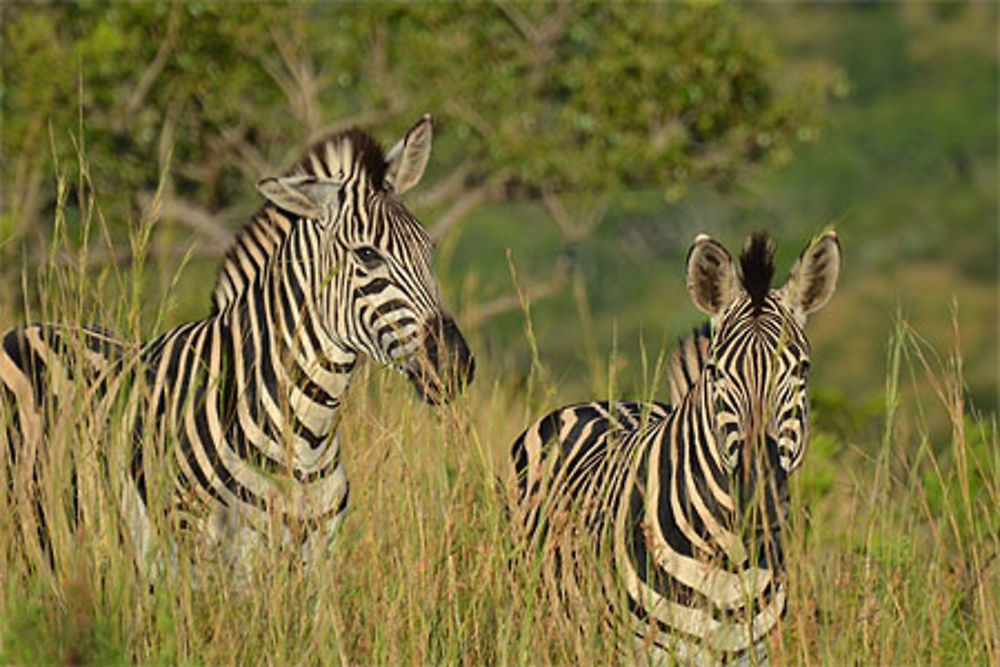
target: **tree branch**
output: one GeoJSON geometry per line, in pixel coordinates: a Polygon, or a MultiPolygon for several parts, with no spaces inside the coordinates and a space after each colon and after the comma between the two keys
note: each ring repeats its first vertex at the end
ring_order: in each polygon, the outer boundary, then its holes
{"type": "Polygon", "coordinates": [[[573,226],[569,219],[569,216],[561,200],[549,186],[543,186],[542,191],[542,202],[543,206],[555,225],[560,234],[567,243],[573,241],[574,231],[573,226]]]}
{"type": "Polygon", "coordinates": [[[177,119],[180,114],[180,109],[183,105],[184,101],[176,97],[169,105],[165,113],[158,144],[157,156],[160,173],[163,173],[168,167],[168,160],[175,146],[175,142],[177,119]]]}
{"type": "Polygon", "coordinates": [[[192,203],[166,196],[161,196],[157,201],[152,194],[143,192],[136,197],[141,207],[150,211],[152,216],[172,220],[190,229],[208,242],[207,248],[219,255],[224,253],[232,243],[233,235],[228,229],[218,223],[213,215],[204,209],[192,203]]]}
{"type": "Polygon", "coordinates": [[[588,237],[603,221],[607,212],[610,202],[610,197],[605,194],[600,196],[597,202],[591,207],[579,229],[579,239],[588,237]]]}
{"type": "Polygon", "coordinates": [[[529,44],[538,52],[544,51],[555,41],[564,34],[572,14],[572,3],[565,0],[559,2],[556,10],[536,26],[534,22],[522,13],[507,0],[494,0],[494,5],[498,7],[507,19],[529,44]]]}
{"type": "MultiPolygon", "coordinates": [[[[489,320],[512,310],[520,308],[521,302],[516,293],[496,298],[474,307],[468,312],[462,314],[462,320],[463,326],[474,328],[480,326],[489,320]]],[[[568,284],[570,262],[560,261],[547,281],[536,283],[527,287],[523,292],[523,296],[529,301],[536,302],[550,297],[561,291],[568,284]]]]}
{"type": "Polygon", "coordinates": [[[522,36],[528,43],[535,44],[538,40],[538,31],[527,17],[505,0],[494,0],[494,5],[498,7],[512,25],[522,36]]]}
{"type": "Polygon", "coordinates": [[[128,119],[133,116],[143,103],[149,91],[157,79],[161,75],[176,42],[180,23],[180,12],[178,6],[174,6],[168,19],[167,28],[167,33],[161,43],[153,60],[140,77],[124,105],[124,109],[116,124],[119,131],[124,130],[127,124],[128,119]]]}
{"type": "Polygon", "coordinates": [[[550,186],[542,186],[542,204],[563,238],[567,244],[574,244],[588,237],[604,219],[609,203],[608,195],[602,195],[580,224],[573,222],[562,201],[550,186]]]}
{"type": "Polygon", "coordinates": [[[491,141],[496,134],[493,128],[487,120],[480,114],[462,100],[456,97],[452,97],[447,100],[446,105],[451,111],[478,132],[485,141],[491,141]]]}
{"type": "Polygon", "coordinates": [[[495,188],[489,185],[480,185],[466,192],[443,214],[429,231],[431,238],[437,240],[443,237],[449,230],[460,222],[473,210],[497,196],[495,188]]]}
{"type": "Polygon", "coordinates": [[[267,161],[258,148],[246,140],[246,126],[241,126],[226,128],[221,131],[222,146],[229,154],[232,162],[248,180],[255,182],[261,178],[270,174],[272,170],[267,161]]]}
{"type": "MultiPolygon", "coordinates": [[[[306,136],[310,136],[320,124],[321,111],[318,98],[320,83],[316,74],[314,64],[309,56],[301,53],[296,45],[302,44],[303,37],[300,33],[289,36],[279,34],[273,23],[269,23],[268,27],[275,45],[290,76],[283,88],[303,124],[306,136]]],[[[298,22],[293,22],[295,27],[299,27],[298,22]]]]}
{"type": "Polygon", "coordinates": [[[365,61],[368,65],[367,70],[370,77],[375,83],[375,89],[383,91],[384,97],[390,101],[401,99],[403,95],[396,83],[391,73],[392,69],[389,62],[388,45],[390,41],[384,21],[380,20],[373,26],[369,56],[365,61]]]}
{"type": "Polygon", "coordinates": [[[476,165],[475,161],[471,159],[466,159],[448,175],[438,181],[426,192],[410,197],[409,202],[415,207],[432,207],[456,196],[467,187],[467,180],[472,174],[476,165]]]}
{"type": "Polygon", "coordinates": [[[566,30],[573,13],[573,7],[571,2],[567,0],[561,0],[556,11],[549,15],[536,31],[536,36],[535,47],[540,50],[546,49],[554,42],[563,36],[566,30]]]}

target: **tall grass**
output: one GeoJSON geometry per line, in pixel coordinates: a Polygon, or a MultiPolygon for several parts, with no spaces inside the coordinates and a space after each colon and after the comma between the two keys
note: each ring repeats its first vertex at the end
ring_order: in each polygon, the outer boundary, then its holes
{"type": "MultiPolygon", "coordinates": [[[[25,543],[35,527],[19,530],[10,493],[0,500],[0,662],[396,663],[606,663],[615,660],[610,633],[595,624],[579,635],[539,597],[531,568],[514,568],[502,490],[509,445],[531,417],[556,404],[563,389],[553,384],[531,336],[530,304],[525,301],[527,336],[510,344],[533,346],[535,359],[527,389],[480,357],[478,381],[455,404],[432,410],[418,401],[400,377],[378,368],[363,367],[347,399],[341,434],[351,488],[351,506],[333,555],[304,570],[289,552],[257,552],[246,585],[233,585],[227,566],[171,539],[165,525],[161,553],[179,554],[148,577],[137,573],[130,545],[116,534],[116,489],[98,462],[120,462],[128,444],[118,428],[100,429],[82,419],[89,409],[80,386],[60,407],[50,441],[53,482],[44,487],[43,503],[70,508],[71,471],[86,495],[78,524],[65,519],[51,532],[57,567],[45,568],[25,557],[25,543]]],[[[793,478],[793,507],[788,549],[790,594],[788,611],[770,643],[774,661],[813,664],[884,663],[1000,663],[1000,458],[995,415],[979,413],[965,403],[960,344],[941,357],[920,339],[917,327],[901,320],[887,343],[885,402],[879,438],[816,428],[803,470],[793,478]],[[942,440],[927,427],[930,414],[945,413],[952,431],[942,440]],[[906,385],[931,386],[936,403],[920,402],[906,385]]],[[[66,265],[55,251],[36,276],[26,272],[23,282],[40,284],[31,319],[111,324],[130,342],[152,335],[162,312],[143,328],[143,265],[95,271],[87,268],[81,243],[55,234],[80,262],[66,265]],[[96,294],[128,295],[102,305],[96,294]]],[[[83,177],[76,187],[84,237],[104,227],[83,177]]],[[[613,363],[593,358],[580,362],[607,371],[609,392],[615,385],[613,363]]],[[[143,219],[133,240],[140,258],[151,222],[143,219]]],[[[824,364],[823,349],[816,349],[813,362],[824,364]]]]}

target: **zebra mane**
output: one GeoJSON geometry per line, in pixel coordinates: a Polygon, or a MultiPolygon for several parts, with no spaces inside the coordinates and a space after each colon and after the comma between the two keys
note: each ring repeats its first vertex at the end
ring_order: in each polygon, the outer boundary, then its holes
{"type": "Polygon", "coordinates": [[[711,356],[711,341],[712,335],[710,322],[706,321],[702,325],[695,327],[688,336],[679,337],[676,342],[676,346],[669,358],[667,369],[668,385],[670,397],[670,405],[677,407],[684,398],[696,384],[711,356]]]}
{"type": "Polygon", "coordinates": [[[740,257],[741,281],[743,287],[749,296],[755,313],[759,313],[770,288],[775,269],[774,264],[775,243],[766,231],[755,231],[748,236],[740,257]]]}
{"type": "Polygon", "coordinates": [[[299,174],[303,173],[315,176],[330,178],[334,177],[332,162],[336,161],[339,156],[347,153],[346,147],[350,147],[350,160],[352,164],[358,164],[365,173],[369,184],[378,191],[385,188],[385,177],[388,167],[384,151],[381,145],[365,131],[355,127],[332,134],[312,144],[306,154],[286,175],[299,174]]]}
{"type": "MultiPolygon", "coordinates": [[[[266,265],[271,255],[291,231],[293,222],[284,212],[279,212],[272,204],[265,202],[235,236],[221,264],[212,297],[214,314],[221,311],[247,289],[257,275],[266,265]]],[[[382,146],[366,132],[354,127],[330,135],[313,143],[302,159],[285,172],[283,176],[306,174],[333,179],[345,164],[358,165],[365,174],[369,185],[379,190],[384,189],[388,166],[382,146]]]]}

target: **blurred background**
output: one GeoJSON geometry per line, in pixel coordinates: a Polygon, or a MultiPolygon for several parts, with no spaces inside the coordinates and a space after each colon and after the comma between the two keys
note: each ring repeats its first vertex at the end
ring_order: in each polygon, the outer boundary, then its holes
{"type": "MultiPolygon", "coordinates": [[[[886,360],[891,334],[902,317],[942,355],[960,346],[971,405],[992,413],[998,404],[997,7],[994,3],[663,5],[492,2],[482,5],[182,3],[3,4],[0,247],[0,329],[39,312],[37,271],[49,262],[86,273],[95,303],[142,291],[141,329],[148,335],[206,315],[219,260],[235,233],[261,203],[252,184],[289,167],[312,140],[355,124],[390,146],[424,111],[435,116],[435,147],[427,175],[405,200],[436,238],[438,278],[479,358],[480,384],[522,393],[534,364],[518,291],[527,299],[545,392],[528,395],[533,415],[558,402],[615,394],[666,397],[665,383],[653,386],[655,359],[703,318],[687,298],[682,270],[688,245],[699,231],[718,237],[736,254],[747,231],[767,227],[778,240],[778,280],[813,234],[833,224],[841,237],[845,259],[839,293],[812,321],[816,418],[855,440],[885,415],[886,360]],[[134,241],[148,232],[148,254],[136,258],[134,241]]],[[[917,377],[905,391],[928,390],[917,377]]]]}

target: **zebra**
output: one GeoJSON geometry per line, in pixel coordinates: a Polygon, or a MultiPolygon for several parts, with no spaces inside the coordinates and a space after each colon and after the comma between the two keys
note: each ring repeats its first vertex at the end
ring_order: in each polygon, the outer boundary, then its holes
{"type": "Polygon", "coordinates": [[[656,662],[702,664],[734,660],[746,663],[766,660],[765,638],[781,619],[786,599],[781,531],[789,509],[788,476],[802,464],[808,437],[808,393],[809,345],[803,331],[807,316],[828,303],[839,278],[841,250],[834,230],[817,237],[803,250],[783,287],[772,289],[774,243],[764,231],[749,234],[737,266],[723,246],[706,235],[697,235],[687,256],[687,286],[694,304],[709,316],[709,325],[683,341],[667,365],[672,404],[604,401],[575,404],[555,410],[524,431],[512,445],[509,511],[521,562],[531,557],[540,578],[539,588],[581,629],[596,610],[585,606],[585,589],[602,601],[596,613],[624,651],[631,640],[656,662]]]}
{"type": "Polygon", "coordinates": [[[256,186],[266,201],[234,240],[223,261],[207,318],[177,327],[135,349],[99,329],[43,324],[17,327],[4,335],[0,347],[0,385],[8,406],[6,447],[8,488],[23,492],[19,510],[27,539],[33,522],[43,534],[53,517],[38,501],[45,447],[63,389],[82,386],[93,407],[86,417],[95,425],[112,413],[111,401],[121,401],[131,451],[109,469],[125,474],[120,510],[139,560],[147,559],[153,544],[150,496],[167,469],[170,473],[162,505],[175,527],[238,558],[259,544],[297,545],[306,561],[329,549],[347,509],[348,485],[336,430],[346,390],[362,357],[404,372],[421,398],[432,404],[449,401],[474,378],[474,359],[453,317],[447,311],[432,270],[432,243],[426,231],[398,198],[420,181],[430,155],[433,121],[425,114],[388,153],[366,132],[351,128],[312,144],[304,158],[284,175],[261,179],[256,186]]]}

